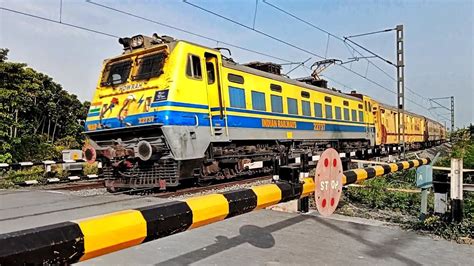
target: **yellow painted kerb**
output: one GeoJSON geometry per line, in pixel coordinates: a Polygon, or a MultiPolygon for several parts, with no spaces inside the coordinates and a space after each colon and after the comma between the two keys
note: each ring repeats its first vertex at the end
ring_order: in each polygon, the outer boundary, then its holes
{"type": "Polygon", "coordinates": [[[269,185],[265,185],[254,187],[252,189],[257,196],[257,205],[256,209],[259,209],[267,207],[273,205],[277,203],[281,200],[281,191],[278,187],[277,185],[271,184],[267,184],[269,185]]]}
{"type": "Polygon", "coordinates": [[[223,195],[219,194],[212,194],[203,196],[190,198],[185,200],[188,205],[192,211],[193,219],[193,225],[189,228],[194,228],[215,222],[225,219],[229,212],[229,205],[227,199],[223,195]]]}
{"type": "Polygon", "coordinates": [[[76,221],[84,235],[84,254],[81,258],[81,261],[85,260],[122,249],[139,244],[143,241],[147,234],[147,226],[144,218],[140,211],[134,210],[126,210],[118,212],[76,221]]]}

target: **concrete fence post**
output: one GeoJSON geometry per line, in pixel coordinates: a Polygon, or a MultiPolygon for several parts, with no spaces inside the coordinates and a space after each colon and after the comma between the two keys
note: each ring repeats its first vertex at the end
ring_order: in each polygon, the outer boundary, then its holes
{"type": "Polygon", "coordinates": [[[451,160],[451,166],[450,187],[451,203],[452,219],[456,222],[461,222],[463,217],[463,159],[453,158],[451,160]]]}

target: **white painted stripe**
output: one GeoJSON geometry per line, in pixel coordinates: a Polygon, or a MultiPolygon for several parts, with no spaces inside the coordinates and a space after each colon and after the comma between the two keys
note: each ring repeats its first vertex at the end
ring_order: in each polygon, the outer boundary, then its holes
{"type": "Polygon", "coordinates": [[[94,174],[90,174],[86,176],[91,179],[94,178],[98,178],[98,175],[94,174]]]}
{"type": "Polygon", "coordinates": [[[46,160],[41,162],[43,162],[43,164],[48,165],[52,164],[56,164],[56,162],[51,160],[46,160]]]}
{"type": "Polygon", "coordinates": [[[356,152],[350,152],[350,156],[355,156],[356,154],[356,152]]]}
{"type": "Polygon", "coordinates": [[[10,164],[4,163],[0,163],[0,167],[8,167],[9,165],[10,164]]]}
{"type": "Polygon", "coordinates": [[[36,180],[28,180],[24,181],[26,185],[34,185],[40,183],[36,180]]]}
{"type": "Polygon", "coordinates": [[[301,158],[300,157],[296,157],[295,159],[295,163],[301,163],[301,158]]]}
{"type": "Polygon", "coordinates": [[[262,168],[263,166],[263,161],[256,161],[258,162],[253,162],[245,164],[244,163],[244,168],[253,169],[262,168]]]}
{"type": "Polygon", "coordinates": [[[82,179],[78,176],[69,176],[68,179],[71,180],[79,180],[82,179]]]}
{"type": "Polygon", "coordinates": [[[66,163],[74,163],[77,161],[73,160],[62,160],[66,163]]]}
{"type": "Polygon", "coordinates": [[[99,161],[97,165],[97,166],[99,169],[102,168],[102,163],[99,161]]]}
{"type": "Polygon", "coordinates": [[[372,154],[372,149],[367,150],[368,152],[368,154],[372,154]]]}
{"type": "Polygon", "coordinates": [[[20,162],[19,164],[22,166],[32,166],[33,164],[33,162],[20,162]]]}
{"type": "Polygon", "coordinates": [[[345,158],[346,157],[346,153],[339,153],[340,158],[345,158]]]}
{"type": "Polygon", "coordinates": [[[314,155],[316,156],[312,156],[312,161],[319,161],[320,157],[320,155],[314,155]]]}
{"type": "Polygon", "coordinates": [[[49,183],[55,183],[60,182],[60,179],[58,178],[48,178],[47,181],[49,183]]]}

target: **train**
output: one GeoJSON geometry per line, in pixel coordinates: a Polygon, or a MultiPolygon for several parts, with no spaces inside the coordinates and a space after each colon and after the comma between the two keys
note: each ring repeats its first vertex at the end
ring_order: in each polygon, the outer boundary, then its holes
{"type": "MultiPolygon", "coordinates": [[[[140,35],[118,39],[124,50],[119,56],[104,60],[102,69],[85,123],[86,143],[83,150],[84,158],[91,163],[98,161],[102,166],[107,188],[111,191],[148,188],[167,189],[186,183],[205,185],[216,180],[227,179],[269,174],[273,171],[275,159],[282,154],[295,157],[301,154],[317,154],[330,146],[342,151],[350,151],[373,147],[399,146],[397,108],[380,102],[367,95],[353,91],[346,93],[327,86],[327,81],[313,77],[293,79],[281,74],[281,65],[269,62],[252,62],[240,65],[227,55],[231,52],[225,48],[213,48],[163,35],[155,34],[151,36],[140,35]]],[[[405,111],[404,116],[406,150],[436,145],[446,140],[446,130],[440,123],[418,114],[405,111]]]]}

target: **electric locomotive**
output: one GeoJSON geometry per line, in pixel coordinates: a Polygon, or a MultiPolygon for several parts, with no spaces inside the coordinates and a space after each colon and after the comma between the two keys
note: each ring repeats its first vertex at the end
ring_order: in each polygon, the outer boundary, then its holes
{"type": "Polygon", "coordinates": [[[141,35],[118,39],[123,46],[123,53],[116,57],[105,60],[85,125],[87,138],[84,154],[88,162],[101,161],[107,188],[112,191],[125,188],[156,188],[165,189],[186,182],[205,184],[217,179],[240,178],[271,173],[277,157],[283,153],[296,157],[303,153],[316,154],[329,146],[348,151],[383,145],[390,145],[392,140],[383,139],[380,128],[385,121],[377,114],[383,106],[369,96],[355,93],[345,94],[337,90],[328,88],[323,80],[309,78],[294,80],[280,74],[281,66],[271,63],[253,62],[242,66],[223,55],[222,48],[212,48],[155,34],[151,37],[141,35]]]}

